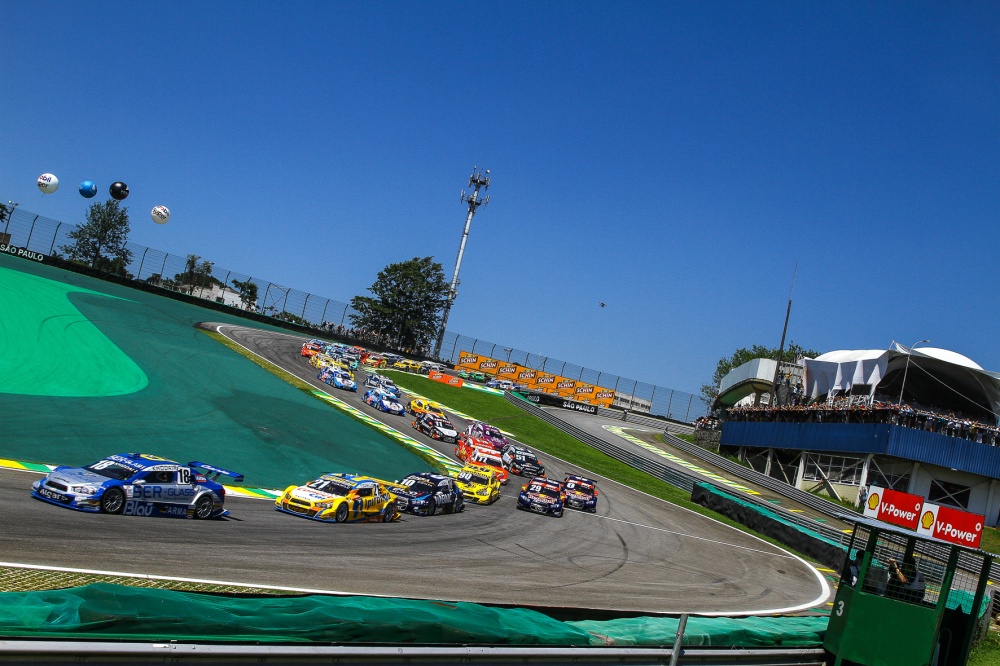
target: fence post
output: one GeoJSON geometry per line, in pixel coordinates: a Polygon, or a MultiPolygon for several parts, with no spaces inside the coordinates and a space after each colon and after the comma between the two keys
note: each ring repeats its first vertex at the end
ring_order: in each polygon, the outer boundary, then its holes
{"type": "Polygon", "coordinates": [[[144,250],[143,254],[137,274],[137,279],[141,280],[141,273],[144,262],[144,260],[149,248],[148,247],[144,250]]]}
{"type": "Polygon", "coordinates": [[[169,256],[169,253],[165,253],[163,264],[161,268],[161,270],[159,274],[162,282],[164,275],[163,277],[163,273],[165,270],[165,265],[166,261],[169,256]]]}
{"type": "Polygon", "coordinates": [[[282,312],[286,312],[287,306],[287,299],[291,290],[291,288],[287,288],[285,292],[285,297],[283,301],[282,310],[282,312]]]}
{"type": "Polygon", "coordinates": [[[54,245],[57,237],[59,228],[61,227],[63,223],[59,222],[53,235],[53,239],[50,248],[49,254],[51,255],[54,249],[54,245]]]}
{"type": "Polygon", "coordinates": [[[341,324],[342,326],[344,322],[346,318],[346,316],[347,310],[349,306],[346,303],[345,306],[342,318],[341,324]]]}
{"type": "Polygon", "coordinates": [[[311,294],[307,293],[304,304],[303,308],[302,313],[300,316],[300,320],[301,319],[304,325],[305,321],[304,317],[309,298],[311,294]]]}
{"type": "Polygon", "coordinates": [[[669,666],[677,666],[682,648],[687,619],[687,614],[681,614],[679,619],[674,643],[669,664],[669,666]]]}
{"type": "Polygon", "coordinates": [[[545,370],[545,366],[548,360],[548,358],[547,357],[543,357],[542,367],[541,368],[541,372],[544,372],[545,370]]]}
{"type": "Polygon", "coordinates": [[[689,399],[689,403],[686,414],[685,421],[685,422],[689,422],[689,417],[690,409],[693,399],[693,395],[692,393],[689,399]]]}
{"type": "Polygon", "coordinates": [[[670,407],[671,407],[674,390],[672,389],[669,397],[668,400],[667,415],[666,413],[667,418],[671,418],[670,407]]]}
{"type": "Polygon", "coordinates": [[[34,229],[35,223],[40,215],[36,215],[32,223],[27,240],[24,247],[27,249],[29,249],[31,237],[34,229]]]}
{"type": "Polygon", "coordinates": [[[267,296],[269,295],[269,291],[272,283],[268,283],[268,285],[265,291],[265,295],[261,301],[261,310],[262,314],[266,314],[267,306],[267,296]]]}
{"type": "Polygon", "coordinates": [[[330,299],[327,299],[323,312],[321,316],[321,326],[326,324],[325,314],[330,303],[330,299]]]}
{"type": "Polygon", "coordinates": [[[454,363],[455,353],[457,347],[459,336],[457,335],[456,334],[452,352],[450,356],[450,360],[454,363]]]}

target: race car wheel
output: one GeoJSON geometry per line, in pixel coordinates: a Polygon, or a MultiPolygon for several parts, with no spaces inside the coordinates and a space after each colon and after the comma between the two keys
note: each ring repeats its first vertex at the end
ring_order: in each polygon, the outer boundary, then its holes
{"type": "Polygon", "coordinates": [[[429,517],[435,515],[436,511],[437,511],[436,502],[433,498],[428,503],[425,515],[429,517]]]}
{"type": "Polygon", "coordinates": [[[349,509],[346,503],[341,503],[338,507],[335,513],[335,521],[339,523],[346,522],[348,518],[349,509]]]}
{"type": "Polygon", "coordinates": [[[196,519],[207,519],[211,517],[214,509],[214,503],[210,495],[204,493],[195,503],[193,517],[196,519]]]}
{"type": "Polygon", "coordinates": [[[387,506],[383,514],[383,522],[388,523],[393,521],[396,515],[397,511],[395,503],[387,506]]]}
{"type": "Polygon", "coordinates": [[[462,498],[458,498],[452,506],[452,512],[455,513],[462,512],[465,507],[464,501],[462,498]]]}
{"type": "Polygon", "coordinates": [[[124,493],[120,488],[115,487],[107,489],[101,498],[100,507],[102,512],[110,514],[120,514],[123,512],[125,503],[124,499],[125,497],[124,493]]]}

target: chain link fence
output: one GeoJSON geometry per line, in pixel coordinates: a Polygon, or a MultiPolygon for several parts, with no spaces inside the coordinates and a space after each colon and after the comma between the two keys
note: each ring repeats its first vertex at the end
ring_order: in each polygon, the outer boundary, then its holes
{"type": "MultiPolygon", "coordinates": [[[[350,316],[353,312],[349,304],[273,283],[263,279],[221,267],[194,255],[183,257],[132,243],[126,243],[132,259],[119,265],[111,261],[105,270],[121,277],[142,282],[315,329],[335,331],[352,336],[350,316]]],[[[446,331],[441,348],[441,362],[457,363],[459,353],[465,351],[521,365],[528,368],[614,390],[616,406],[686,422],[705,415],[706,406],[698,395],[636,380],[524,351],[493,342],[446,331]]],[[[75,244],[69,235],[77,225],[54,220],[17,207],[5,218],[0,244],[44,255],[63,257],[66,253],[63,248],[75,244]]],[[[390,348],[394,342],[381,331],[369,331],[366,339],[375,339],[390,348]]]]}

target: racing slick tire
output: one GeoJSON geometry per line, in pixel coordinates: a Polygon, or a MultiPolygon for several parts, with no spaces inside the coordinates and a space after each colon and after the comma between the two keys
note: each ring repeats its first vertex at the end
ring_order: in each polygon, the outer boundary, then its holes
{"type": "Polygon", "coordinates": [[[425,516],[429,517],[435,515],[437,508],[435,499],[430,499],[428,503],[426,511],[425,516]]]}
{"type": "Polygon", "coordinates": [[[465,507],[464,500],[461,498],[457,498],[452,504],[450,510],[451,513],[458,513],[463,511],[465,507]]]}
{"type": "Polygon", "coordinates": [[[121,488],[113,487],[106,490],[101,499],[100,504],[100,508],[102,512],[110,514],[122,514],[125,504],[125,495],[121,488]]]}
{"type": "Polygon", "coordinates": [[[342,523],[347,521],[349,511],[348,507],[346,503],[341,503],[338,507],[335,513],[335,522],[342,523]]]}
{"type": "Polygon", "coordinates": [[[210,518],[214,510],[214,502],[211,496],[207,493],[200,496],[194,504],[193,518],[202,520],[210,518]]]}
{"type": "Polygon", "coordinates": [[[382,522],[387,523],[392,522],[396,516],[397,510],[395,503],[385,508],[382,518],[382,522]]]}

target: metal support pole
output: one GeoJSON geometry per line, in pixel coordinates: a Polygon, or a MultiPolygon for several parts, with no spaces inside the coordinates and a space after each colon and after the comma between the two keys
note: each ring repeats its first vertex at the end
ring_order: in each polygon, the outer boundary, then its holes
{"type": "Polygon", "coordinates": [[[689,404],[687,409],[685,418],[685,422],[689,422],[689,417],[691,405],[693,400],[693,393],[689,399],[689,404]]]}
{"type": "Polygon", "coordinates": [[[325,316],[327,309],[330,303],[330,299],[327,299],[323,312],[321,316],[321,325],[325,325],[326,321],[325,316]]]}
{"type": "Polygon", "coordinates": [[[137,279],[141,279],[141,273],[145,258],[145,257],[148,252],[149,248],[147,247],[143,253],[142,259],[141,260],[139,269],[137,273],[137,279]]]}
{"type": "Polygon", "coordinates": [[[681,614],[679,619],[669,665],[672,666],[677,666],[680,655],[682,650],[684,633],[685,633],[687,618],[687,614],[681,614]]]}
{"type": "Polygon", "coordinates": [[[914,343],[909,349],[907,354],[903,380],[901,385],[900,396],[896,406],[900,408],[903,397],[903,393],[905,386],[907,376],[910,357],[910,354],[917,344],[926,343],[931,341],[926,339],[914,343]]]}
{"type": "Polygon", "coordinates": [[[12,207],[8,210],[4,233],[5,238],[7,236],[10,222],[14,212],[19,204],[20,203],[8,200],[8,204],[12,207]]]}
{"type": "Polygon", "coordinates": [[[268,283],[268,285],[265,291],[265,294],[261,301],[261,307],[262,313],[266,313],[267,309],[267,296],[269,295],[269,291],[272,283],[268,283]]]}
{"type": "Polygon", "coordinates": [[[345,304],[345,306],[342,317],[341,325],[343,325],[346,318],[347,311],[348,307],[349,306],[345,304]]]}
{"type": "Polygon", "coordinates": [[[53,235],[52,244],[51,242],[49,254],[51,255],[54,249],[54,245],[56,241],[58,235],[58,231],[60,227],[61,227],[63,223],[59,222],[53,235]]]}
{"type": "Polygon", "coordinates": [[[310,294],[307,293],[301,315],[300,314],[300,318],[304,324],[305,321],[305,317],[304,317],[310,294]]]}
{"type": "Polygon", "coordinates": [[[166,261],[169,256],[168,252],[164,257],[163,266],[162,264],[161,270],[159,274],[162,282],[163,276],[164,278],[163,273],[165,270],[165,265],[166,261]]]}
{"type": "Polygon", "coordinates": [[[671,407],[674,390],[671,390],[670,396],[669,396],[668,400],[668,404],[666,416],[670,419],[670,407],[671,407]]]}
{"type": "Polygon", "coordinates": [[[453,345],[453,349],[450,356],[450,360],[454,361],[455,355],[455,350],[456,352],[459,336],[457,335],[456,334],[455,339],[453,345]]]}
{"type": "Polygon", "coordinates": [[[32,222],[28,237],[24,247],[27,249],[30,249],[30,242],[33,231],[37,220],[40,215],[36,215],[32,222]]]}

